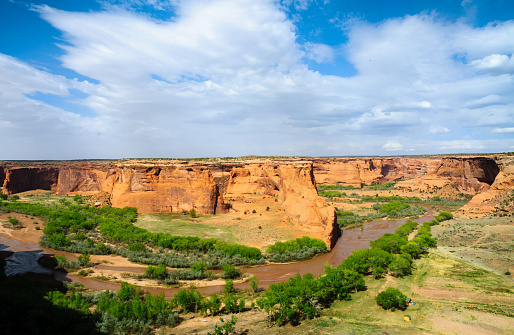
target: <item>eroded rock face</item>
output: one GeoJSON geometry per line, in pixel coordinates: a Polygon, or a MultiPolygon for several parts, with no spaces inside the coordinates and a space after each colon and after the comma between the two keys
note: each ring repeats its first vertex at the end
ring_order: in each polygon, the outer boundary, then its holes
{"type": "Polygon", "coordinates": [[[215,182],[209,170],[204,168],[195,168],[155,167],[149,168],[123,167],[117,169],[113,185],[111,201],[114,207],[135,206],[142,212],[180,212],[184,210],[188,211],[193,208],[200,214],[212,214],[224,212],[223,199],[215,182]]]}
{"type": "Polygon", "coordinates": [[[329,158],[325,159],[313,159],[314,175],[318,184],[340,184],[358,186],[362,183],[369,184],[377,184],[414,177],[425,174],[434,164],[434,160],[427,159],[407,158],[329,158]]]}
{"type": "Polygon", "coordinates": [[[57,186],[59,172],[58,168],[50,167],[8,167],[3,169],[4,173],[2,192],[6,194],[13,194],[36,189],[51,190],[55,190],[57,186]]]}
{"type": "Polygon", "coordinates": [[[105,192],[111,187],[107,183],[107,178],[108,172],[100,169],[90,168],[63,167],[59,169],[58,192],[59,195],[77,194],[86,195],[90,195],[99,192],[105,192]]]}
{"type": "Polygon", "coordinates": [[[416,189],[422,189],[441,188],[446,186],[450,186],[462,192],[470,194],[476,194],[487,190],[493,183],[499,172],[499,168],[494,159],[483,157],[448,157],[442,159],[434,169],[425,175],[419,178],[398,183],[397,187],[416,189]]]}
{"type": "MultiPolygon", "coordinates": [[[[495,177],[489,188],[482,192],[475,195],[470,201],[470,202],[461,208],[464,212],[476,214],[483,214],[492,212],[500,214],[505,214],[512,215],[514,212],[514,203],[512,200],[514,197],[514,158],[510,157],[502,157],[497,160],[499,172],[495,177]]],[[[492,169],[489,173],[492,173],[496,170],[492,169]]],[[[492,179],[489,177],[488,182],[492,179]]]]}
{"type": "Polygon", "coordinates": [[[67,195],[79,194],[88,195],[103,193],[107,194],[111,204],[116,207],[123,207],[128,206],[138,208],[138,212],[160,212],[165,213],[187,211],[194,208],[199,214],[210,214],[221,213],[225,210],[223,199],[209,170],[204,168],[179,168],[170,166],[160,167],[132,166],[121,166],[114,168],[99,169],[77,168],[62,168],[60,172],[58,194],[67,195]]]}
{"type": "Polygon", "coordinates": [[[303,163],[281,164],[250,164],[240,168],[236,168],[232,170],[226,193],[226,198],[256,193],[277,197],[281,209],[285,214],[285,220],[290,220],[294,225],[301,226],[311,231],[310,236],[322,239],[332,249],[338,238],[338,233],[334,208],[328,206],[323,198],[318,196],[311,162],[303,163]]]}

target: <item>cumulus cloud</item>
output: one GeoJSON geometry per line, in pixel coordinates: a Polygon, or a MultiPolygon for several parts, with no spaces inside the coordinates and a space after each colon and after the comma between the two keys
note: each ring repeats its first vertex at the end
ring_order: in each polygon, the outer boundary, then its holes
{"type": "Polygon", "coordinates": [[[496,128],[491,132],[496,133],[502,134],[507,133],[514,133],[514,127],[508,127],[504,128],[496,128]]]}
{"type": "Polygon", "coordinates": [[[487,71],[498,74],[507,73],[514,73],[514,59],[511,54],[511,56],[497,54],[493,54],[485,57],[481,59],[475,60],[470,63],[478,69],[487,71]]]}
{"type": "MultiPolygon", "coordinates": [[[[33,138],[24,143],[37,143],[37,137],[50,137],[53,149],[47,149],[48,158],[154,156],[229,156],[249,154],[275,155],[357,155],[406,150],[402,142],[421,152],[436,153],[440,150],[488,149],[498,151],[507,149],[512,142],[473,142],[473,138],[485,133],[503,133],[495,129],[508,129],[514,122],[514,79],[508,70],[514,48],[514,20],[478,28],[459,22],[448,22],[434,14],[422,14],[387,20],[379,23],[349,22],[344,31],[349,41],[340,49],[358,72],[350,78],[311,71],[304,62],[306,58],[319,63],[333,62],[336,57],[331,46],[309,42],[300,44],[293,21],[275,1],[226,0],[200,1],[154,1],[150,3],[158,7],[173,6],[173,18],[168,20],[152,18],[130,9],[140,1],[111,1],[106,10],[95,12],[68,12],[45,6],[36,7],[42,18],[63,32],[61,65],[95,80],[98,84],[68,79],[33,67],[9,56],[0,56],[0,100],[2,104],[0,132],[26,124],[33,138]],[[54,95],[95,112],[89,117],[35,97],[34,93],[54,95]],[[73,90],[83,92],[83,97],[72,97],[73,90]],[[78,150],[66,151],[70,143],[78,150]],[[439,142],[442,133],[449,142],[439,142]],[[38,130],[34,119],[44,126],[38,130]]],[[[44,150],[27,144],[24,154],[12,158],[33,158],[44,150]]],[[[27,137],[19,130],[8,133],[22,142],[27,137]]],[[[292,4],[302,8],[311,2],[298,2],[292,4]]]]}
{"type": "Polygon", "coordinates": [[[313,60],[318,63],[330,62],[334,60],[334,50],[329,46],[324,44],[312,43],[305,43],[304,47],[306,51],[306,58],[313,60]]]}
{"type": "Polygon", "coordinates": [[[387,141],[382,147],[384,150],[389,151],[400,151],[404,149],[403,145],[397,141],[395,140],[389,140],[391,141],[387,141]]]}

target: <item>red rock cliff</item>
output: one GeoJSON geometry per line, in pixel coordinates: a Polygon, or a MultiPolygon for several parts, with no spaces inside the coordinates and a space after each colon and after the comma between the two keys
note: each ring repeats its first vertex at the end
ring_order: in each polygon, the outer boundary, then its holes
{"type": "Polygon", "coordinates": [[[434,164],[434,160],[429,159],[407,158],[328,158],[324,159],[313,159],[314,173],[316,180],[319,184],[341,184],[359,186],[362,182],[366,184],[379,184],[405,178],[412,178],[426,173],[434,164]]]}
{"type": "Polygon", "coordinates": [[[138,212],[180,212],[184,209],[188,211],[193,208],[200,214],[209,214],[222,213],[224,209],[223,199],[215,182],[209,170],[202,167],[183,167],[166,166],[158,167],[136,166],[120,166],[111,168],[95,169],[70,167],[62,168],[59,175],[58,194],[67,195],[77,194],[86,195],[105,193],[113,206],[118,207],[130,206],[138,208],[138,212]]]}
{"type": "Polygon", "coordinates": [[[7,167],[3,169],[5,174],[2,188],[2,192],[6,194],[11,194],[23,192],[36,189],[55,190],[57,185],[59,171],[58,168],[52,167],[7,167]]]}
{"type": "MultiPolygon", "coordinates": [[[[484,191],[475,195],[470,201],[470,202],[461,208],[465,213],[479,214],[494,213],[501,215],[514,215],[514,203],[512,200],[514,197],[514,158],[506,156],[497,159],[499,171],[491,185],[491,186],[484,191]]],[[[494,174],[495,169],[493,168],[488,174],[494,174]]],[[[487,182],[489,182],[492,176],[490,175],[487,182]]]]}
{"type": "Polygon", "coordinates": [[[258,193],[277,197],[282,209],[285,213],[285,218],[292,221],[294,225],[300,225],[304,228],[308,228],[312,232],[311,237],[321,238],[331,249],[335,244],[338,237],[335,210],[327,205],[324,199],[318,196],[311,162],[304,163],[284,164],[250,164],[240,168],[233,168],[227,188],[226,197],[235,197],[246,194],[258,193]]]}
{"type": "Polygon", "coordinates": [[[435,187],[441,188],[448,185],[462,192],[474,194],[487,190],[493,183],[499,172],[499,168],[494,159],[483,157],[448,157],[442,159],[434,169],[425,175],[416,179],[398,183],[397,187],[417,189],[429,189],[435,187]]]}

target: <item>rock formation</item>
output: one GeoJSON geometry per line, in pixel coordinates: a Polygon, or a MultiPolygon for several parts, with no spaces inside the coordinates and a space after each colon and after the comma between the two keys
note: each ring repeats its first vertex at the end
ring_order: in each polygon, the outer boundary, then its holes
{"type": "Polygon", "coordinates": [[[338,233],[335,214],[335,210],[327,205],[324,199],[318,196],[311,162],[300,162],[288,164],[250,164],[241,168],[236,168],[232,170],[225,197],[237,197],[242,195],[257,193],[277,197],[280,207],[285,213],[285,219],[290,221],[294,224],[312,232],[311,237],[321,238],[330,248],[334,246],[338,237],[338,233]]]}
{"type": "Polygon", "coordinates": [[[411,180],[399,182],[396,186],[402,188],[419,189],[423,189],[441,188],[449,186],[461,192],[473,195],[486,190],[492,185],[499,172],[499,168],[494,159],[485,157],[448,157],[442,158],[439,163],[432,171],[421,177],[411,180]]]}
{"type": "Polygon", "coordinates": [[[84,195],[90,195],[98,193],[106,193],[112,205],[116,207],[130,206],[138,208],[138,212],[161,212],[165,213],[187,211],[194,208],[199,214],[209,214],[222,213],[224,209],[223,199],[215,182],[209,170],[202,167],[178,167],[168,166],[158,167],[136,166],[121,166],[107,169],[61,168],[59,176],[58,194],[67,195],[79,194],[84,195]]]}
{"type": "Polygon", "coordinates": [[[500,215],[505,214],[512,215],[514,211],[514,158],[510,157],[501,157],[497,159],[499,171],[491,185],[491,186],[484,191],[477,194],[470,200],[471,201],[460,209],[466,213],[479,214],[491,213],[496,213],[500,215]]]}
{"type": "Polygon", "coordinates": [[[324,159],[313,159],[314,173],[317,183],[322,184],[338,184],[351,185],[360,187],[361,183],[370,184],[378,184],[408,178],[413,178],[424,174],[434,165],[436,161],[432,159],[402,158],[328,158],[324,159]]]}
{"type": "Polygon", "coordinates": [[[59,170],[54,167],[13,167],[9,168],[3,168],[4,174],[2,189],[3,194],[13,194],[36,189],[54,190],[57,185],[59,170]]]}

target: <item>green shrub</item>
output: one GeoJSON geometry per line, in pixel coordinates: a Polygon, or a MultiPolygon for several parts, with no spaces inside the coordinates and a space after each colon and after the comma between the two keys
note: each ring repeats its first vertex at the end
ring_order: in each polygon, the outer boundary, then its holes
{"type": "Polygon", "coordinates": [[[223,272],[221,275],[222,278],[228,279],[232,279],[237,278],[241,276],[241,271],[240,269],[233,266],[234,265],[227,264],[222,266],[221,267],[221,268],[223,272]]]}
{"type": "Polygon", "coordinates": [[[405,301],[407,297],[399,290],[395,288],[389,287],[387,289],[379,293],[375,299],[378,305],[385,309],[390,309],[394,308],[403,309],[405,308],[405,301]]]}
{"type": "Polygon", "coordinates": [[[227,293],[231,293],[235,291],[235,288],[234,288],[232,279],[226,279],[224,287],[224,292],[227,293]]]}
{"type": "Polygon", "coordinates": [[[140,252],[147,251],[147,247],[144,244],[140,243],[136,243],[129,245],[128,249],[129,251],[133,251],[140,252]]]}
{"type": "Polygon", "coordinates": [[[249,282],[250,286],[254,293],[257,293],[258,291],[258,287],[259,281],[257,277],[256,276],[252,276],[249,278],[249,282]]]}
{"type": "Polygon", "coordinates": [[[10,218],[9,220],[9,224],[10,223],[14,225],[16,225],[20,223],[18,219],[14,218],[10,218]]]}
{"type": "Polygon", "coordinates": [[[201,307],[201,303],[202,299],[201,294],[197,291],[195,286],[191,285],[189,289],[186,289],[177,291],[173,299],[178,305],[178,306],[182,307],[184,313],[191,312],[197,312],[201,307]]]}
{"type": "Polygon", "coordinates": [[[234,332],[235,328],[236,327],[234,327],[237,322],[237,319],[233,314],[230,321],[226,321],[225,322],[223,318],[220,318],[221,324],[216,324],[214,328],[214,333],[207,332],[208,335],[216,335],[231,334],[234,332]]]}
{"type": "Polygon", "coordinates": [[[163,280],[168,276],[168,272],[166,267],[164,264],[160,264],[156,266],[149,265],[145,271],[145,276],[152,279],[158,279],[163,280]]]}

